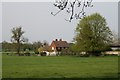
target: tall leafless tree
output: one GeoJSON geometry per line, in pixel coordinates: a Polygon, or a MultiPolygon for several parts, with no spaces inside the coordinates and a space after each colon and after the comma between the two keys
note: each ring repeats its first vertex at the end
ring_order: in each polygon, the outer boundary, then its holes
{"type": "Polygon", "coordinates": [[[16,27],[12,29],[12,34],[11,41],[15,43],[16,43],[17,47],[16,50],[17,48],[17,53],[20,54],[20,46],[22,42],[24,42],[28,41],[28,39],[24,37],[23,38],[23,34],[26,32],[22,31],[22,27],[18,26],[20,27],[16,27]]]}

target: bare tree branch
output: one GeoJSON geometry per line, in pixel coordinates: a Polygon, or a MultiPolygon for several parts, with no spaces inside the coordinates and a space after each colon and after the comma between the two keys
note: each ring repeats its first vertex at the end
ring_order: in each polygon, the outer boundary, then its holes
{"type": "Polygon", "coordinates": [[[69,15],[70,13],[70,16],[68,20],[66,18],[65,20],[70,22],[74,19],[80,19],[84,17],[85,15],[85,8],[88,7],[93,7],[92,2],[94,0],[71,0],[73,1],[67,0],[56,0],[56,3],[55,1],[54,6],[58,8],[58,12],[55,13],[51,12],[52,15],[55,16],[62,11],[66,9],[66,11],[69,15]],[[78,7],[80,11],[78,12],[77,13],[75,9],[77,9],[78,7]]]}

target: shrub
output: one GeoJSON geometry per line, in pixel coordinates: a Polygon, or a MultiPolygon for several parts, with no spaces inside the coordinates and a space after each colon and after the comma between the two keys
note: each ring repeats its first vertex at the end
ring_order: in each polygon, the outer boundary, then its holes
{"type": "Polygon", "coordinates": [[[41,54],[40,52],[41,56],[46,56],[48,54],[45,52],[41,52],[41,54]]]}

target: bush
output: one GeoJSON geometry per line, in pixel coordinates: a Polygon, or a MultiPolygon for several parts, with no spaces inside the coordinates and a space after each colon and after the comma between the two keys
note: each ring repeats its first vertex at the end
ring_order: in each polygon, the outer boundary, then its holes
{"type": "Polygon", "coordinates": [[[120,51],[119,47],[118,49],[114,50],[116,51],[120,51]]]}
{"type": "Polygon", "coordinates": [[[37,50],[33,52],[35,52],[35,54],[39,54],[39,52],[37,50]]]}
{"type": "Polygon", "coordinates": [[[41,52],[41,54],[40,52],[41,56],[46,56],[48,54],[45,52],[41,52]]]}
{"type": "Polygon", "coordinates": [[[30,56],[30,53],[25,53],[25,56],[30,56]]]}
{"type": "Polygon", "coordinates": [[[116,54],[104,54],[104,56],[119,56],[116,54]]]}
{"type": "Polygon", "coordinates": [[[87,54],[81,54],[78,56],[83,57],[89,57],[91,55],[87,54]]]}

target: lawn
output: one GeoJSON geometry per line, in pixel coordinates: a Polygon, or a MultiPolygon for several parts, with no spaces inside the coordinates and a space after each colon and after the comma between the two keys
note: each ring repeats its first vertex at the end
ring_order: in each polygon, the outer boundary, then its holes
{"type": "Polygon", "coordinates": [[[52,56],[46,57],[41,56],[43,57],[37,56],[10,56],[4,55],[3,58],[3,66],[2,64],[3,70],[3,75],[2,73],[3,78],[112,78],[117,78],[118,76],[118,57],[116,56],[97,57],[85,57],[67,56],[52,56]]]}

